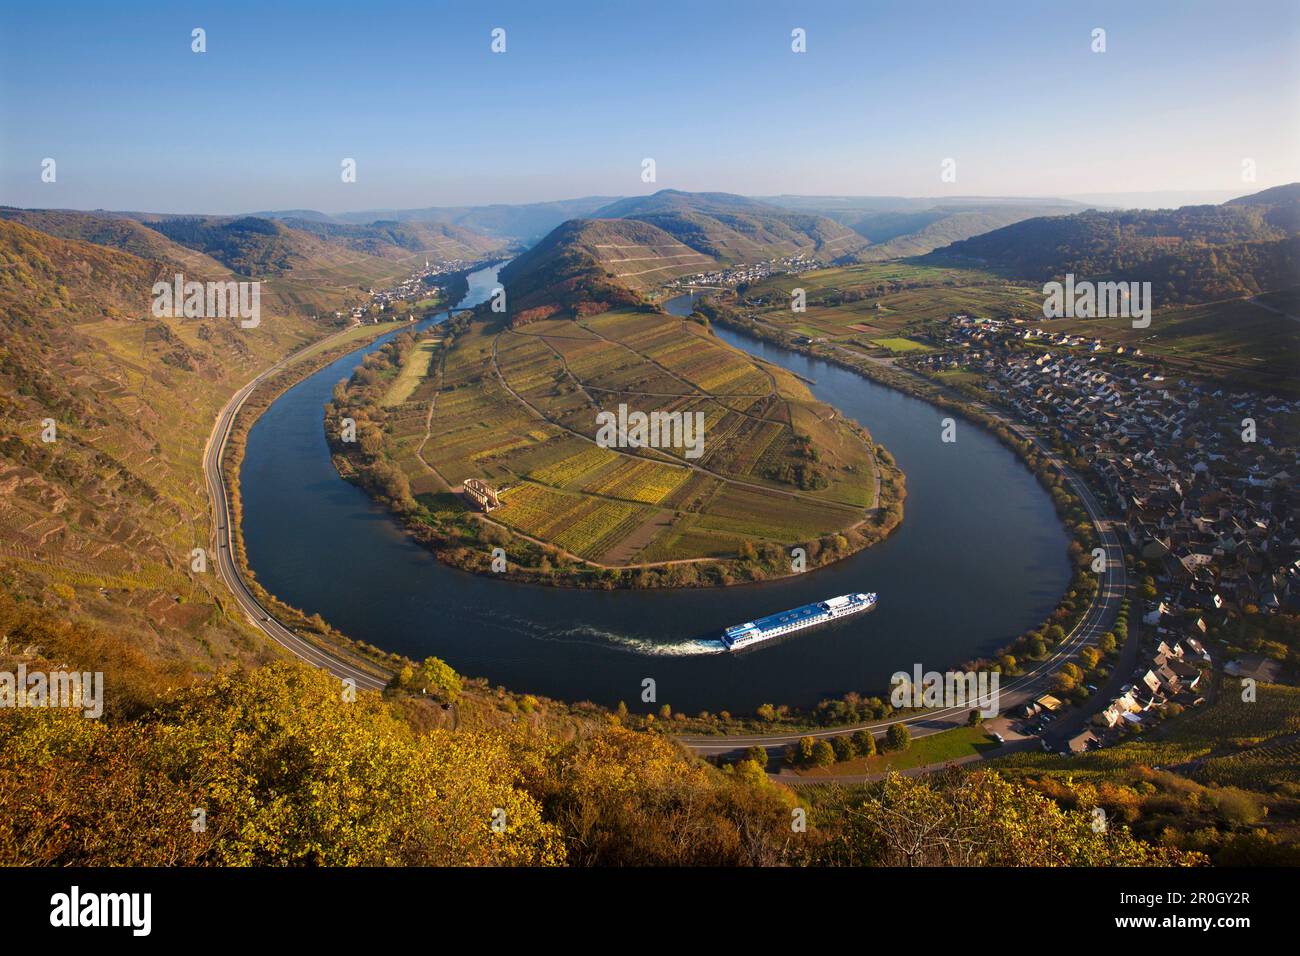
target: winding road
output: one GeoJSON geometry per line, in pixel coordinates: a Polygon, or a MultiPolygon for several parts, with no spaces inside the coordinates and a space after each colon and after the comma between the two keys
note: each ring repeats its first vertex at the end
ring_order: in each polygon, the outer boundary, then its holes
{"type": "Polygon", "coordinates": [[[350,330],[344,329],[285,358],[263,371],[235,393],[219,413],[204,449],[203,460],[204,477],[212,504],[216,571],[250,621],[273,641],[303,661],[327,670],[342,680],[353,680],[357,688],[377,690],[386,686],[388,677],[371,667],[337,652],[326,651],[279,622],[254,596],[241,577],[233,555],[234,543],[228,495],[222,472],[223,454],[237,414],[254,390],[265,381],[308,353],[324,347],[350,330]]]}

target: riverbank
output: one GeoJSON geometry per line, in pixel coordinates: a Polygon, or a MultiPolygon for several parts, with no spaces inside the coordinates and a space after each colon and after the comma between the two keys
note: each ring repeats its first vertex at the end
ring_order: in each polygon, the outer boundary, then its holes
{"type": "Polygon", "coordinates": [[[408,320],[366,325],[360,324],[335,336],[326,337],[318,346],[307,349],[281,371],[258,384],[240,406],[230,426],[220,460],[220,469],[229,510],[226,540],[235,571],[258,603],[269,612],[274,622],[289,629],[293,634],[328,654],[340,652],[361,657],[379,682],[386,682],[393,669],[406,659],[353,639],[329,624],[318,614],[310,614],[285,602],[262,586],[248,561],[244,532],[243,498],[241,492],[241,474],[248,434],[261,415],[286,391],[326,366],[384,336],[409,326],[408,320]]]}

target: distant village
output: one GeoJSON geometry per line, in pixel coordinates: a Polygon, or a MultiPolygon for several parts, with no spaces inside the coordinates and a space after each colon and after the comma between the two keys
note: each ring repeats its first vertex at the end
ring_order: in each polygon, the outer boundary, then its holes
{"type": "Polygon", "coordinates": [[[673,280],[667,287],[676,290],[685,290],[696,287],[734,287],[739,285],[756,283],[774,274],[796,274],[826,267],[825,263],[805,253],[754,264],[740,265],[727,269],[698,273],[673,280]]]}
{"type": "MultiPolygon", "coordinates": [[[[1152,368],[1126,360],[1125,348],[1020,322],[978,319],[958,313],[933,337],[940,351],[907,360],[906,365],[928,372],[961,371],[982,375],[990,398],[1024,422],[1057,430],[1088,464],[1087,478],[1110,513],[1122,517],[1131,551],[1144,563],[1150,577],[1140,635],[1144,648],[1131,680],[1094,720],[1095,726],[1069,741],[1070,751],[1105,745],[1133,726],[1161,717],[1173,703],[1183,707],[1200,705],[1202,669],[1212,664],[1204,639],[1211,626],[1223,622],[1231,608],[1241,613],[1300,613],[1300,504],[1288,492],[1300,470],[1300,449],[1295,440],[1300,402],[1182,379],[1171,381],[1152,368]]],[[[1219,663],[1227,674],[1260,682],[1276,682],[1282,670],[1277,661],[1250,654],[1219,663]]],[[[1030,721],[1050,713],[1060,702],[1046,694],[1020,714],[1030,721]]]]}
{"type": "MultiPolygon", "coordinates": [[[[365,322],[368,315],[372,323],[383,321],[383,314],[395,304],[404,301],[418,301],[431,296],[437,279],[459,272],[469,271],[482,265],[482,260],[449,259],[432,263],[426,259],[424,268],[390,288],[377,290],[373,288],[365,290],[370,298],[369,304],[352,308],[349,314],[354,321],[365,322]]],[[[335,316],[341,318],[345,313],[336,311],[335,316]]]]}

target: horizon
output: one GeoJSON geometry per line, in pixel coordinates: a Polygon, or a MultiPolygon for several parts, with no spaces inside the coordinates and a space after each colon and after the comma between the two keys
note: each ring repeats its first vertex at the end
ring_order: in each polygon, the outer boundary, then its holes
{"type": "Polygon", "coordinates": [[[83,2],[59,10],[9,9],[0,15],[0,203],[22,207],[224,215],[303,208],[334,214],[447,206],[515,205],[589,196],[637,196],[667,188],[764,196],[1062,198],[1097,196],[1254,192],[1300,179],[1300,124],[1284,122],[1298,112],[1300,9],[1277,0],[1259,0],[1247,16],[1203,4],[1097,5],[1084,13],[1015,1],[1002,19],[953,4],[858,6],[835,2],[813,11],[725,4],[705,12],[674,3],[650,15],[593,6],[558,14],[507,3],[489,13],[400,2],[358,18],[338,3],[269,10],[243,1],[217,11],[134,3],[101,9],[83,2]],[[340,163],[356,159],[356,182],[340,182],[340,163]],[[505,53],[490,51],[492,29],[506,29],[505,53]],[[56,159],[57,181],[41,182],[41,162],[56,159]],[[793,28],[806,30],[806,53],[791,51],[793,28]],[[194,27],[205,29],[205,53],[191,52],[194,27]],[[644,158],[656,160],[656,182],[641,181],[644,158]],[[956,181],[941,180],[943,160],[955,159],[956,181]],[[1091,50],[1095,28],[1105,29],[1105,52],[1091,50]],[[1255,180],[1243,180],[1244,161],[1252,161],[1255,180]]]}
{"type": "MultiPolygon", "coordinates": [[[[531,206],[599,199],[611,203],[624,199],[653,196],[661,192],[675,192],[690,195],[718,194],[738,196],[760,202],[780,199],[861,201],[880,200],[934,203],[936,207],[946,204],[1040,203],[1047,204],[1058,202],[1079,205],[1078,211],[1125,211],[1169,209],[1195,205],[1214,205],[1295,183],[1282,182],[1268,185],[1254,184],[1247,190],[1159,190],[1090,194],[1017,196],[999,195],[912,196],[877,194],[850,195],[846,194],[786,193],[751,195],[716,189],[684,190],[668,187],[650,192],[619,195],[577,195],[517,202],[496,202],[332,210],[304,207],[235,210],[231,212],[216,212],[200,209],[163,210],[159,209],[55,206],[24,206],[0,201],[0,207],[34,211],[71,212],[90,214],[184,216],[228,218],[241,217],[271,217],[292,218],[289,213],[311,213],[333,218],[370,214],[407,213],[415,211],[531,206]],[[1166,203],[1116,202],[1126,197],[1179,197],[1166,203]]],[[[572,217],[585,220],[593,215],[572,217]]]]}

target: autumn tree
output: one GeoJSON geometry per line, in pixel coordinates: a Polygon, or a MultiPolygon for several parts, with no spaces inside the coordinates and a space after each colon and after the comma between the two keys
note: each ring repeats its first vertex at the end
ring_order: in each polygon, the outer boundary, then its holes
{"type": "Polygon", "coordinates": [[[911,736],[908,726],[900,721],[890,725],[886,733],[886,740],[889,750],[896,751],[904,751],[910,746],[911,736]]]}

